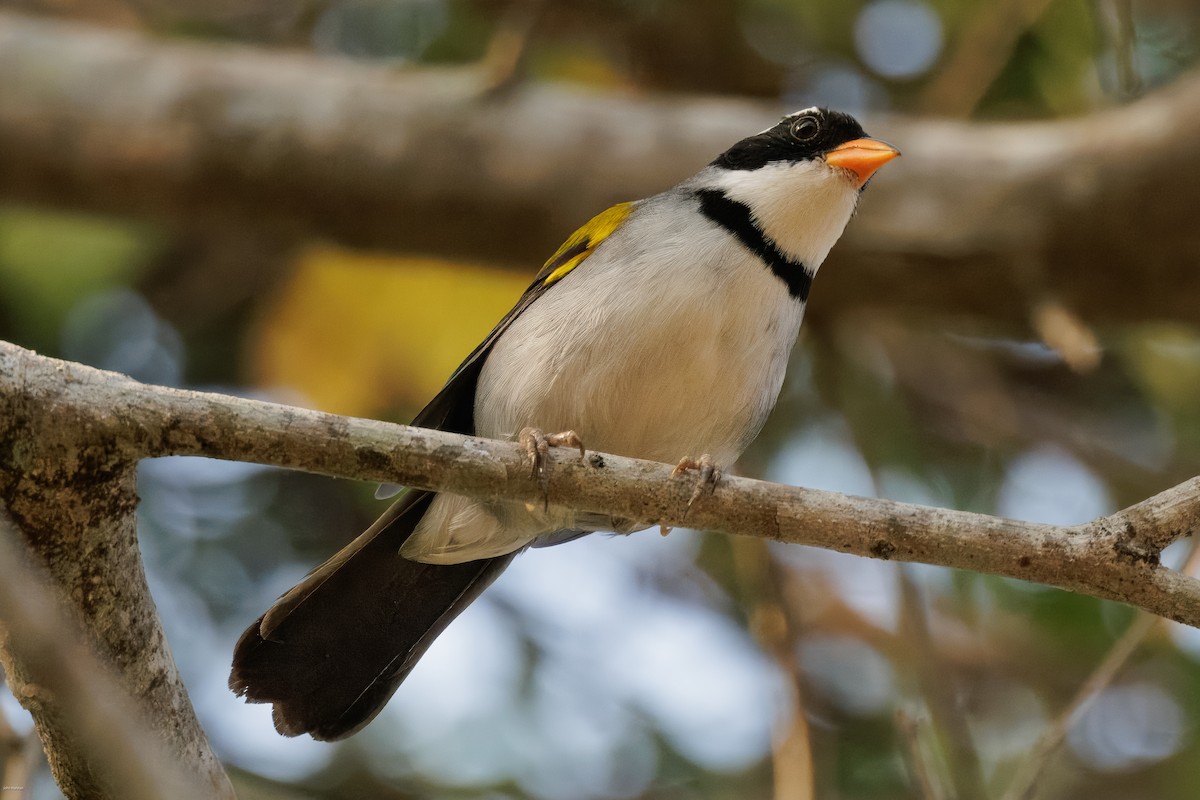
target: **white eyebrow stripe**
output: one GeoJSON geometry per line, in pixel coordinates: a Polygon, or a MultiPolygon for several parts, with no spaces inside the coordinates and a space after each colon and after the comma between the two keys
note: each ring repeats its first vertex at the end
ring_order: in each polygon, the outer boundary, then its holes
{"type": "MultiPolygon", "coordinates": [[[[808,113],[817,112],[821,111],[819,106],[812,106],[788,114],[781,118],[781,121],[792,119],[808,113]]],[[[755,135],[761,135],[775,128],[780,123],[775,123],[775,124],[759,132],[755,135]]]]}

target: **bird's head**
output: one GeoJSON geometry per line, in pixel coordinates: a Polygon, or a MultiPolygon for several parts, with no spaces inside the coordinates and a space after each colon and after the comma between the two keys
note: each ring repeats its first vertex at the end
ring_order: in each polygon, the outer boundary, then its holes
{"type": "Polygon", "coordinates": [[[867,136],[854,117],[841,112],[813,107],[788,115],[777,124],[730,147],[695,178],[699,189],[719,190],[730,200],[747,206],[754,222],[775,245],[813,271],[820,265],[854,213],[860,193],[877,169],[900,154],[897,148],[867,136]]]}

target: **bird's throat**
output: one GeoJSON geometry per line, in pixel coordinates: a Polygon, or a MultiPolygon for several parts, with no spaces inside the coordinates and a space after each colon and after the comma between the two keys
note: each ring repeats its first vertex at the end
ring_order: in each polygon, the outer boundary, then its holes
{"type": "Polygon", "coordinates": [[[722,191],[714,189],[697,190],[701,210],[704,215],[730,233],[764,262],[786,285],[790,295],[803,302],[807,301],[814,273],[802,262],[791,257],[782,251],[771,238],[766,235],[754,220],[750,208],[746,204],[731,199],[722,191]]]}

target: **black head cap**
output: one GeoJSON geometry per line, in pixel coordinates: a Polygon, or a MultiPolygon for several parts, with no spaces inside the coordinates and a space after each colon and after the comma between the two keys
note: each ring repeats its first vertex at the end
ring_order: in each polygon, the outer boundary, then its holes
{"type": "Polygon", "coordinates": [[[821,108],[810,108],[785,117],[774,127],[738,142],[714,160],[711,165],[734,170],[753,170],[773,162],[809,160],[823,155],[839,145],[866,135],[858,122],[848,114],[821,108]]]}

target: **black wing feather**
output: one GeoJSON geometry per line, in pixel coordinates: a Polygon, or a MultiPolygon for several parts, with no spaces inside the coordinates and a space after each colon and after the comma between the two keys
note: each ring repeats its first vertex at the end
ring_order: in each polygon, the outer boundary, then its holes
{"type": "MultiPolygon", "coordinates": [[[[507,567],[515,554],[454,565],[431,565],[403,559],[398,552],[432,502],[434,492],[407,491],[364,533],[307,576],[243,633],[235,648],[229,687],[250,702],[273,702],[275,728],[286,736],[308,733],[317,739],[334,740],[353,734],[377,715],[437,635],[507,567]]],[[[479,346],[461,364],[442,389],[414,420],[414,425],[474,435],[474,400],[480,371],[497,339],[525,309],[548,289],[540,276],[479,346]]]]}
{"type": "Polygon", "coordinates": [[[488,355],[498,339],[521,313],[550,288],[544,284],[542,272],[526,290],[513,308],[502,318],[488,335],[466,358],[453,373],[439,392],[411,422],[414,426],[474,435],[474,397],[479,376],[488,355]]]}

